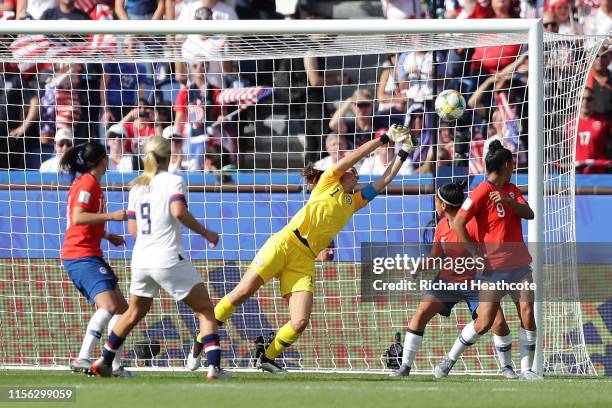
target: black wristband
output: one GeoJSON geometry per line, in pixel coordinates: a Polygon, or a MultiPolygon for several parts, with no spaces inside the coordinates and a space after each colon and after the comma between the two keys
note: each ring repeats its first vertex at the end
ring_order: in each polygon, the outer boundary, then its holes
{"type": "Polygon", "coordinates": [[[402,149],[400,149],[398,153],[398,156],[402,162],[406,161],[406,160],[408,157],[409,153],[402,149]]]}
{"type": "Polygon", "coordinates": [[[379,139],[383,144],[387,144],[390,140],[389,136],[386,133],[382,135],[379,139]]]}

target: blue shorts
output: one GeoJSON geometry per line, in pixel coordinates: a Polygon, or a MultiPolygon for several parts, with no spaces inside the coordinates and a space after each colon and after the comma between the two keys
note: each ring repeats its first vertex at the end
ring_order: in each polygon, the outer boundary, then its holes
{"type": "Polygon", "coordinates": [[[80,293],[84,295],[90,304],[94,304],[94,297],[98,294],[107,291],[115,290],[118,280],[111,267],[100,257],[85,257],[71,260],[63,260],[63,264],[71,280],[80,293]]]}
{"type": "Polygon", "coordinates": [[[426,292],[428,296],[432,297],[444,305],[444,309],[438,313],[446,317],[450,316],[451,311],[456,304],[462,301],[465,301],[469,309],[473,319],[477,317],[476,313],[479,303],[479,292],[476,290],[431,290],[426,292]]]}

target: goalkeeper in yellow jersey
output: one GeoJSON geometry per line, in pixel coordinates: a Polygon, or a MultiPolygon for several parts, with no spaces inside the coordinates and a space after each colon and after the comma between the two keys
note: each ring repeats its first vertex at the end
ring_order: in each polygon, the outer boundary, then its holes
{"type": "MultiPolygon", "coordinates": [[[[307,326],[312,311],[315,271],[315,258],[348,222],[356,211],[362,208],[393,180],[408,156],[414,149],[409,128],[393,125],[383,137],[368,142],[348,154],[327,171],[316,170],[311,163],[304,170],[304,175],[312,190],[310,199],[282,230],[271,236],[260,250],[237,286],[215,306],[215,318],[223,324],[231,317],[237,307],[243,303],[263,285],[275,276],[279,278],[281,295],[288,300],[290,319],[277,333],[274,339],[257,362],[257,368],[273,373],[285,373],[284,369],[275,362],[275,358],[296,341],[307,326]],[[380,178],[359,191],[354,191],[358,180],[355,164],[381,146],[390,142],[400,143],[401,147],[397,157],[380,178]]],[[[193,348],[186,363],[193,371],[199,367],[199,355],[194,355],[193,348]]]]}

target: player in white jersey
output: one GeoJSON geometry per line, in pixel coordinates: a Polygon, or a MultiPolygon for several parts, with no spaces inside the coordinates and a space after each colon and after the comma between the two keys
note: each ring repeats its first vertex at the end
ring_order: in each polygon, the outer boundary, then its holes
{"type": "Polygon", "coordinates": [[[145,143],[144,174],[133,181],[129,196],[128,211],[128,230],[136,239],[132,257],[132,276],[129,307],[111,333],[103,351],[103,356],[92,365],[91,371],[100,376],[110,376],[109,368],[115,353],[130,332],[147,313],[151,306],[153,298],[158,294],[160,287],[169,293],[178,301],[182,301],[191,307],[200,324],[200,332],[194,345],[194,349],[199,347],[198,354],[205,351],[208,362],[208,379],[210,380],[228,376],[220,368],[221,353],[212,303],[202,279],[185,255],[182,240],[182,224],[209,241],[209,246],[214,247],[218,241],[218,234],[203,227],[187,209],[184,184],[181,177],[167,172],[170,158],[170,142],[161,137],[152,137],[145,143]]]}

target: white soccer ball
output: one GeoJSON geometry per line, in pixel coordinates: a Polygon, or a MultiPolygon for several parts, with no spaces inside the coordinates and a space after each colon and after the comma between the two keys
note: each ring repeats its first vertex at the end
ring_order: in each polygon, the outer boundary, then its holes
{"type": "Polygon", "coordinates": [[[442,121],[451,121],[459,119],[463,114],[466,107],[466,103],[464,97],[458,92],[454,90],[443,90],[437,97],[435,101],[435,110],[442,121]]]}

